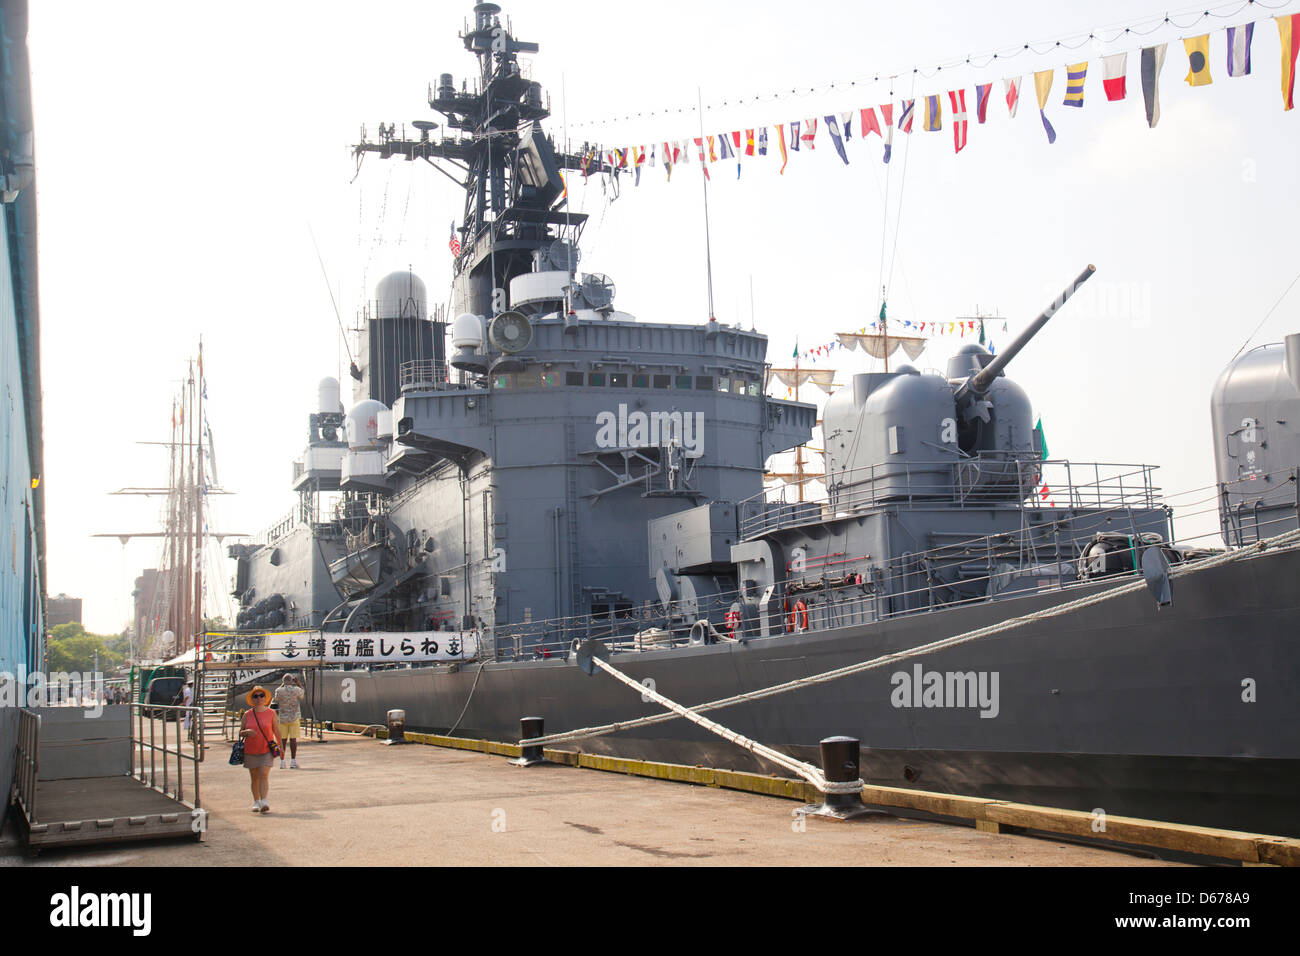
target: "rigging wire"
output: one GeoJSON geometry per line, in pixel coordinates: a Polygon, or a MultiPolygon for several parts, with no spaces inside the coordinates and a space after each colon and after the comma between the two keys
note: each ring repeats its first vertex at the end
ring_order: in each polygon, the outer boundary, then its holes
{"type": "Polygon", "coordinates": [[[1298,272],[1288,285],[1281,295],[1274,303],[1242,345],[1233,356],[1234,360],[1238,357],[1263,326],[1300,279],[1300,272],[1298,272]]]}

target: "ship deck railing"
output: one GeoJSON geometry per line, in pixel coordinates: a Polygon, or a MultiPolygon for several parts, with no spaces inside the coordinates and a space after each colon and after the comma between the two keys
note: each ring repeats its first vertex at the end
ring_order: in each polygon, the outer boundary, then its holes
{"type": "MultiPolygon", "coordinates": [[[[1158,544],[1173,562],[1194,559],[1216,551],[1200,539],[1175,540],[1172,533],[1153,532],[1133,521],[1133,509],[1126,504],[1091,512],[1082,527],[1075,518],[986,535],[934,534],[944,541],[932,548],[903,554],[883,565],[871,566],[869,556],[830,554],[809,558],[801,570],[790,573],[769,626],[770,635],[802,630],[802,618],[790,619],[799,601],[804,603],[812,630],[860,624],[1052,591],[1069,591],[1109,581],[1129,581],[1141,574],[1140,549],[1158,544]],[[1131,566],[1103,573],[1080,568],[1088,562],[1083,553],[1098,532],[1129,539],[1122,553],[1110,553],[1131,566]]],[[[731,633],[726,616],[734,604],[752,601],[756,595],[733,589],[698,598],[696,602],[651,602],[597,615],[580,615],[496,626],[496,660],[517,661],[569,656],[577,642],[598,638],[614,652],[643,652],[690,644],[692,627],[702,619],[722,633],[731,633]]],[[[1295,528],[1300,518],[1300,501],[1293,508],[1270,516],[1257,516],[1259,538],[1295,528]]],[[[752,619],[737,629],[747,637],[759,636],[757,624],[752,619]]]]}
{"type": "Polygon", "coordinates": [[[1020,455],[984,453],[971,458],[924,461],[886,462],[789,483],[762,492],[740,502],[741,539],[752,539],[775,531],[849,517],[896,506],[965,510],[998,507],[1020,510],[1054,508],[1083,509],[1135,508],[1152,509],[1163,506],[1159,488],[1154,481],[1155,465],[1045,460],[1020,455]],[[816,485],[825,482],[825,493],[816,485]]]}
{"type": "Polygon", "coordinates": [[[399,367],[399,386],[401,391],[437,391],[458,389],[464,387],[451,380],[449,367],[446,363],[429,360],[415,360],[402,363],[399,367]]]}

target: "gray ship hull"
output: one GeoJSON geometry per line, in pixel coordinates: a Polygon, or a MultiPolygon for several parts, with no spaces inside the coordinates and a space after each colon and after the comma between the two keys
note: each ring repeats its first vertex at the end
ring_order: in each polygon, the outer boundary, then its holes
{"type": "MultiPolygon", "coordinates": [[[[819,739],[849,733],[864,742],[863,778],[870,782],[1090,811],[1300,837],[1300,732],[1295,688],[1300,684],[1300,637],[1296,630],[1300,551],[1256,556],[1175,581],[1173,606],[1159,609],[1144,590],[917,659],[712,713],[725,726],[814,762],[819,739]],[[911,673],[918,662],[926,671],[997,674],[997,706],[927,706],[899,690],[899,672],[911,673]]],[[[554,659],[445,668],[324,672],[320,698],[323,720],[381,724],[390,708],[404,708],[409,726],[443,733],[457,723],[457,735],[516,741],[520,716],[541,715],[551,733],[662,712],[606,675],[588,676],[570,662],[554,659]],[[355,680],[355,698],[344,703],[343,679],[355,680]]],[[[638,680],[653,678],[657,690],[687,705],[721,698],[896,652],[1060,603],[1058,591],[831,630],[724,644],[616,655],[612,662],[638,680]]],[[[746,752],[680,719],[565,745],[569,748],[650,760],[771,771],[746,752]]],[[[1069,590],[1072,599],[1133,580],[1120,577],[1069,590]]]]}

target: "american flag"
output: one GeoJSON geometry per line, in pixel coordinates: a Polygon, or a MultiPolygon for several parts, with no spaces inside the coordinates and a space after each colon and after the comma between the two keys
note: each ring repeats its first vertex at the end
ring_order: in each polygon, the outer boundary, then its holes
{"type": "Polygon", "coordinates": [[[449,241],[449,248],[453,256],[458,256],[461,252],[461,243],[456,234],[453,222],[451,230],[451,233],[449,241]]]}

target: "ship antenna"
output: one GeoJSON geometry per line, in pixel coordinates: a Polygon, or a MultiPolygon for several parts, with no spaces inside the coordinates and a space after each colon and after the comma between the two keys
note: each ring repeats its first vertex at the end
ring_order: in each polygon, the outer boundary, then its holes
{"type": "Polygon", "coordinates": [[[708,183],[707,166],[704,165],[703,148],[704,138],[702,96],[697,86],[697,99],[699,106],[699,123],[701,135],[701,149],[702,181],[704,193],[704,210],[706,241],[706,267],[709,321],[714,321],[713,289],[711,267],[711,250],[708,205],[708,183]]]}
{"type": "Polygon", "coordinates": [[[329,282],[327,272],[318,246],[314,237],[314,233],[308,222],[309,235],[313,244],[332,305],[335,312],[343,345],[349,357],[350,373],[354,379],[360,380],[360,372],[351,353],[347,340],[346,334],[332,289],[329,282]]]}

